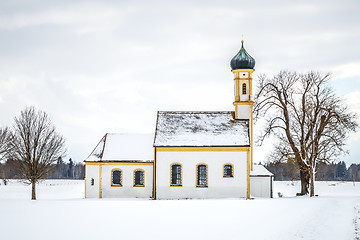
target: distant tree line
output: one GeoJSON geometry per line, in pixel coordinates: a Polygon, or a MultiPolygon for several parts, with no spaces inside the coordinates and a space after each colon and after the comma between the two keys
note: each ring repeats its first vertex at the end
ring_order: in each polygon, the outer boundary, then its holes
{"type": "MultiPolygon", "coordinates": [[[[84,179],[85,175],[85,167],[83,163],[76,163],[70,158],[66,163],[62,158],[58,158],[56,163],[52,164],[51,168],[53,169],[49,172],[44,179],[84,179]]],[[[21,179],[21,173],[18,168],[18,164],[15,160],[9,159],[4,163],[0,164],[0,177],[5,183],[7,179],[21,179]]]]}
{"type": "MultiPolygon", "coordinates": [[[[327,164],[323,163],[319,163],[316,175],[316,180],[319,181],[360,181],[360,164],[351,164],[348,168],[345,163],[346,162],[342,161],[337,163],[329,163],[327,164]]],[[[291,161],[285,162],[271,162],[264,165],[268,170],[274,174],[274,179],[277,181],[282,181],[299,180],[300,176],[299,171],[296,165],[291,161]]]]}

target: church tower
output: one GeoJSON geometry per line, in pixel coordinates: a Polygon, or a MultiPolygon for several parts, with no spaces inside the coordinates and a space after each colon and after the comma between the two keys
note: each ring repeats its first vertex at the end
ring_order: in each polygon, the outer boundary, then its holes
{"type": "Polygon", "coordinates": [[[250,56],[244,48],[244,41],[242,41],[242,45],[239,51],[233,58],[230,63],[232,71],[234,75],[234,91],[235,99],[234,103],[235,109],[235,119],[244,120],[249,120],[250,135],[251,167],[251,171],[253,168],[253,112],[252,89],[252,74],[254,71],[255,59],[250,56]]]}

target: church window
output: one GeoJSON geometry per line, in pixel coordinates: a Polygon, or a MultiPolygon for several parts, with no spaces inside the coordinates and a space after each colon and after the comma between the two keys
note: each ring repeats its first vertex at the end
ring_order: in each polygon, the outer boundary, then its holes
{"type": "Polygon", "coordinates": [[[144,184],[144,170],[140,169],[136,169],[135,171],[134,169],[134,187],[142,187],[146,186],[144,184]]]}
{"type": "Polygon", "coordinates": [[[118,169],[113,169],[111,174],[112,178],[111,186],[122,186],[122,170],[118,169]]]}
{"type": "Polygon", "coordinates": [[[243,95],[246,94],[247,90],[246,83],[243,83],[242,86],[242,93],[243,95]]]}
{"type": "Polygon", "coordinates": [[[94,186],[94,178],[91,178],[91,186],[94,186]]]}
{"type": "Polygon", "coordinates": [[[233,171],[233,165],[231,164],[224,164],[223,169],[223,177],[226,178],[232,178],[234,176],[233,171]]]}
{"type": "Polygon", "coordinates": [[[197,167],[197,187],[208,187],[208,169],[206,164],[198,164],[197,167]]]}
{"type": "Polygon", "coordinates": [[[182,165],[178,163],[173,163],[175,164],[171,164],[171,170],[170,168],[171,174],[171,186],[182,186],[182,165]]]}

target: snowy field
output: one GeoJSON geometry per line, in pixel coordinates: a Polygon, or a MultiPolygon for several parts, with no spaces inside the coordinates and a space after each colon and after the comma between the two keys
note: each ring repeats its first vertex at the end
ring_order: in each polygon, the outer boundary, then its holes
{"type": "Polygon", "coordinates": [[[39,240],[68,239],[94,239],[98,240],[115,239],[192,239],[196,240],[207,239],[278,239],[335,239],[339,240],[352,239],[360,239],[360,183],[340,182],[316,182],[316,192],[319,196],[314,198],[304,197],[294,197],[300,187],[298,182],[275,182],[274,191],[275,199],[238,200],[234,199],[220,200],[187,200],[163,201],[120,199],[83,199],[84,193],[84,182],[80,180],[47,180],[38,185],[37,192],[38,201],[30,201],[31,187],[15,181],[10,182],[8,186],[0,185],[0,240],[29,239],[39,240]],[[282,194],[282,198],[278,198],[278,192],[282,194]]]}

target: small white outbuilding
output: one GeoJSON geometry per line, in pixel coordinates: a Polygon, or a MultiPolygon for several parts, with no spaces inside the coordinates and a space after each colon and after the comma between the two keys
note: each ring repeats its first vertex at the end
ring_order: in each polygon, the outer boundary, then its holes
{"type": "Polygon", "coordinates": [[[250,189],[251,197],[268,198],[272,198],[273,196],[273,183],[274,175],[263,166],[261,165],[254,165],[253,167],[253,171],[250,172],[250,189]]]}

